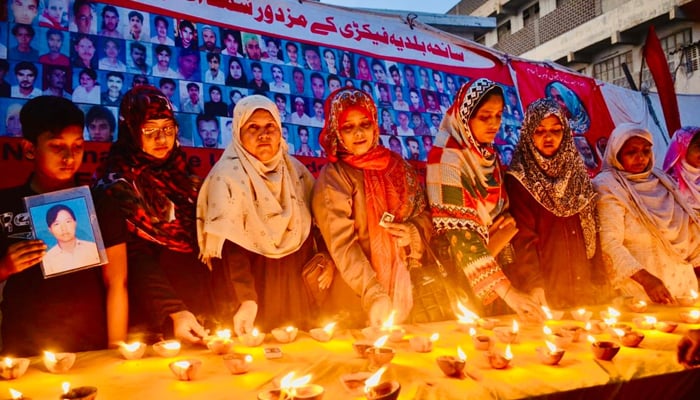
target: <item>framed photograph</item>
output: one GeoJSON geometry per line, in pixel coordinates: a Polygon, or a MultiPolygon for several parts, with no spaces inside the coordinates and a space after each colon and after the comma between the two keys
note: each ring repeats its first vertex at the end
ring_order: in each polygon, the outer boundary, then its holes
{"type": "Polygon", "coordinates": [[[45,278],[61,275],[87,268],[102,265],[108,262],[91,195],[87,185],[23,198],[30,217],[30,221],[34,237],[43,241],[47,245],[48,250],[42,261],[42,269],[45,278]]]}

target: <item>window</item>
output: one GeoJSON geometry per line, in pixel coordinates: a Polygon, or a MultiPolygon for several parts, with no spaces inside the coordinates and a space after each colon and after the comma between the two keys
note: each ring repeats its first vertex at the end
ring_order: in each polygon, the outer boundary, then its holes
{"type": "Polygon", "coordinates": [[[504,37],[510,34],[511,32],[511,25],[510,20],[509,20],[504,23],[498,26],[497,31],[498,39],[499,41],[504,37]]]}
{"type": "Polygon", "coordinates": [[[535,4],[531,6],[524,9],[523,12],[523,25],[527,26],[530,23],[539,18],[539,3],[535,3],[535,4]]]}
{"type": "Polygon", "coordinates": [[[632,52],[630,51],[623,54],[614,56],[603,61],[593,65],[593,76],[598,79],[623,87],[630,88],[622,68],[622,64],[626,63],[628,67],[632,70],[632,52]]]}
{"type": "MultiPolygon", "coordinates": [[[[667,59],[668,65],[673,76],[678,62],[683,62],[687,72],[691,72],[700,69],[700,56],[697,45],[692,45],[692,33],[691,29],[685,29],[662,38],[659,41],[667,59]]],[[[655,88],[655,83],[646,63],[644,63],[642,71],[642,82],[647,84],[649,88],[655,88]]]]}

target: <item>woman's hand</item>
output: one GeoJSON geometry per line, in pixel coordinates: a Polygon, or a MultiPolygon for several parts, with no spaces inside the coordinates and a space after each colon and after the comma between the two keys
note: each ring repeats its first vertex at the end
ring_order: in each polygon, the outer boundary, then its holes
{"type": "Polygon", "coordinates": [[[194,315],[188,311],[181,311],[169,315],[173,321],[173,329],[175,337],[180,340],[192,343],[196,343],[201,342],[202,339],[207,336],[208,332],[201,326],[194,315]]]}
{"type": "Polygon", "coordinates": [[[369,318],[370,326],[375,327],[381,327],[386,320],[389,316],[392,310],[392,305],[389,296],[383,295],[377,298],[372,304],[369,311],[369,318]]]}
{"type": "Polygon", "coordinates": [[[411,246],[413,251],[414,246],[421,246],[416,248],[416,250],[422,250],[423,242],[416,226],[411,223],[404,223],[384,222],[382,225],[396,240],[399,247],[411,246]]]}
{"type": "Polygon", "coordinates": [[[40,240],[24,240],[11,244],[8,248],[5,256],[2,260],[0,277],[8,278],[11,275],[22,271],[40,262],[46,253],[47,246],[40,240]]]}
{"type": "Polygon", "coordinates": [[[508,306],[514,310],[522,319],[540,322],[546,318],[541,307],[533,297],[516,289],[512,286],[506,290],[501,296],[508,306]]]}
{"type": "Polygon", "coordinates": [[[332,283],[334,277],[335,267],[334,265],[325,265],[321,273],[318,278],[319,289],[322,290],[328,289],[332,283]]]}
{"type": "Polygon", "coordinates": [[[646,269],[642,269],[631,276],[632,278],[643,286],[646,293],[653,302],[661,304],[671,304],[675,303],[675,300],[666,287],[661,279],[650,273],[646,269]]]}
{"type": "Polygon", "coordinates": [[[233,318],[234,326],[234,331],[237,336],[241,336],[245,334],[250,333],[253,329],[258,307],[256,302],[251,300],[247,300],[242,302],[238,310],[233,318]]]}
{"type": "Polygon", "coordinates": [[[700,329],[694,329],[688,331],[680,340],[677,347],[677,361],[687,368],[691,368],[700,366],[700,329]]]}
{"type": "Polygon", "coordinates": [[[514,218],[511,216],[504,216],[502,215],[496,218],[496,219],[489,229],[489,241],[487,245],[490,254],[494,257],[496,257],[518,232],[514,218]]]}
{"type": "Polygon", "coordinates": [[[549,307],[546,301],[545,293],[544,289],[540,287],[536,287],[530,291],[530,294],[535,302],[541,306],[545,306],[549,307]]]}

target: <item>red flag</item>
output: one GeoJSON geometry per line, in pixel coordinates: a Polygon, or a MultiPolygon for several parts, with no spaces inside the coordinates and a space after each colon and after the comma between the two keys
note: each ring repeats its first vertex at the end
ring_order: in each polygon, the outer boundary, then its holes
{"type": "Polygon", "coordinates": [[[670,138],[675,131],[681,127],[680,117],[678,105],[673,79],[668,66],[668,62],[659,40],[655,32],[654,26],[650,25],[647,37],[646,42],[643,48],[643,56],[654,79],[662,108],[669,136],[670,138]]]}

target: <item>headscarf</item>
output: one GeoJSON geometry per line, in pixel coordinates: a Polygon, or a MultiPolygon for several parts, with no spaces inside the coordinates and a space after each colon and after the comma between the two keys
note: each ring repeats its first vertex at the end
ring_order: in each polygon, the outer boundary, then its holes
{"type": "Polygon", "coordinates": [[[496,217],[507,207],[507,197],[502,184],[502,169],[492,143],[478,143],[469,128],[469,119],[481,101],[491,94],[498,94],[502,96],[502,89],[492,81],[482,78],[462,86],[444,117],[432,149],[428,157],[428,165],[435,168],[428,168],[427,187],[434,226],[438,232],[454,229],[464,229],[475,230],[488,244],[488,228],[496,217]],[[446,181],[458,182],[458,185],[445,184],[446,181]],[[453,177],[446,180],[444,176],[453,177]]]}
{"type": "Polygon", "coordinates": [[[700,209],[700,168],[694,167],[686,161],[686,154],[691,141],[700,131],[700,127],[688,126],[677,130],[674,134],[666,154],[663,166],[663,170],[676,179],[679,186],[680,191],[685,197],[689,204],[695,209],[700,209]]]}
{"type": "Polygon", "coordinates": [[[577,135],[584,135],[590,128],[590,120],[588,114],[581,101],[578,97],[575,92],[562,83],[557,81],[554,81],[547,85],[545,91],[548,97],[553,98],[552,89],[556,89],[567,108],[570,115],[567,115],[572,132],[577,135]]]}
{"type": "Polygon", "coordinates": [[[279,259],[295,252],[303,245],[311,230],[310,195],[314,179],[305,166],[289,155],[286,142],[281,138],[278,152],[268,161],[262,162],[244,148],[241,139],[241,129],[257,109],[269,111],[281,133],[281,122],[277,106],[265,96],[253,95],[241,99],[234,109],[232,128],[232,141],[209,173],[203,185],[197,204],[197,236],[201,251],[200,257],[205,263],[212,257],[220,258],[224,242],[228,240],[252,252],[270,258],[279,259]]]}
{"type": "Polygon", "coordinates": [[[652,152],[649,164],[645,170],[639,173],[626,172],[617,157],[624,144],[633,137],[639,137],[653,143],[652,135],[649,131],[637,125],[626,123],[617,126],[612,132],[608,142],[603,163],[603,170],[594,180],[595,185],[604,185],[611,188],[616,197],[632,211],[647,229],[670,254],[676,254],[681,261],[687,256],[692,233],[696,228],[691,229],[690,224],[700,224],[695,213],[682,197],[671,179],[662,171],[654,167],[654,156],[652,152]]]}
{"type": "Polygon", "coordinates": [[[401,156],[379,145],[379,131],[376,105],[365,92],[352,88],[341,88],[330,95],[325,103],[325,112],[326,120],[320,136],[320,142],[330,162],[342,162],[363,171],[363,177],[366,202],[368,232],[371,246],[369,260],[380,284],[387,290],[399,315],[406,316],[412,306],[410,276],[406,267],[406,256],[396,244],[394,239],[379,223],[383,212],[389,212],[395,216],[394,222],[406,222],[422,213],[426,206],[425,194],[414,170],[401,156]],[[371,148],[367,153],[360,155],[352,155],[342,143],[339,126],[344,120],[349,110],[361,111],[369,118],[376,129],[371,148]]]}
{"type": "Polygon", "coordinates": [[[548,98],[535,100],[528,107],[519,142],[507,173],[515,177],[532,196],[538,202],[546,209],[558,217],[568,217],[579,213],[586,247],[587,257],[592,258],[595,252],[596,242],[595,192],[583,162],[573,142],[572,133],[567,119],[557,102],[548,98]],[[552,157],[544,157],[535,147],[533,136],[540,123],[549,116],[558,117],[563,129],[563,135],[560,147],[552,157]]]}
{"type": "Polygon", "coordinates": [[[144,85],[133,88],[124,95],[119,112],[118,140],[111,146],[108,157],[96,173],[97,187],[116,200],[126,217],[128,229],[140,237],[179,252],[189,252],[195,249],[194,233],[195,229],[195,202],[201,181],[188,167],[185,156],[177,140],[169,155],[162,161],[142,151],[141,128],[146,121],[156,119],[171,119],[177,126],[171,103],[163,93],[153,86],[144,85]]]}

